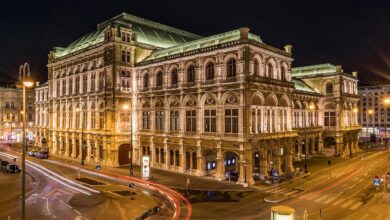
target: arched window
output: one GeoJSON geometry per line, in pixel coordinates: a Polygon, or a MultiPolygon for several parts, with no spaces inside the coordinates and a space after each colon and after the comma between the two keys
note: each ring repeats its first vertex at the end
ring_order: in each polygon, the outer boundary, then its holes
{"type": "Polygon", "coordinates": [[[149,86],[149,74],[145,74],[143,78],[143,86],[144,88],[148,88],[149,86]]]}
{"type": "Polygon", "coordinates": [[[286,80],[286,69],[283,65],[281,68],[281,80],[286,80]]]}
{"type": "Polygon", "coordinates": [[[172,70],[171,75],[171,85],[176,85],[178,82],[178,76],[177,69],[173,69],[175,70],[172,70]]]}
{"type": "Polygon", "coordinates": [[[232,58],[228,60],[227,65],[227,77],[235,77],[236,75],[236,60],[232,58]]]}
{"type": "Polygon", "coordinates": [[[273,65],[270,63],[268,63],[267,68],[267,77],[272,78],[273,76],[273,65]]]}
{"type": "Polygon", "coordinates": [[[259,75],[259,63],[257,59],[254,59],[254,73],[255,75],[259,75]]]}
{"type": "Polygon", "coordinates": [[[195,69],[194,65],[191,65],[187,70],[187,82],[194,82],[195,80],[195,69]]]}
{"type": "Polygon", "coordinates": [[[329,81],[326,85],[326,94],[333,94],[333,84],[330,82],[329,81]]]}
{"type": "Polygon", "coordinates": [[[163,84],[163,76],[162,72],[158,72],[156,78],[156,86],[162,86],[163,84]]]}
{"type": "Polygon", "coordinates": [[[214,78],[214,64],[211,62],[209,62],[206,67],[206,80],[213,80],[214,78]]]}

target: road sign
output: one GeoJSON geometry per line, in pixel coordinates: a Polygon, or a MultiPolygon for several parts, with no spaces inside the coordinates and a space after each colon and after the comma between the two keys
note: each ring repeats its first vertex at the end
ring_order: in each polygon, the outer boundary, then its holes
{"type": "Polygon", "coordinates": [[[101,170],[101,165],[96,165],[96,170],[101,170]]]}
{"type": "Polygon", "coordinates": [[[273,170],[272,175],[276,177],[278,177],[279,176],[277,170],[273,170]]]}
{"type": "Polygon", "coordinates": [[[374,180],[374,186],[380,186],[380,179],[376,178],[374,180]]]}

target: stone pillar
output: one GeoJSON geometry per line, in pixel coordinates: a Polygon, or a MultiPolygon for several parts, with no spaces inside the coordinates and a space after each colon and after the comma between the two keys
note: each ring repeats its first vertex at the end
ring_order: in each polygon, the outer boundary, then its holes
{"type": "Polygon", "coordinates": [[[224,179],[224,170],[223,155],[221,143],[219,143],[221,142],[217,143],[216,154],[217,152],[216,159],[216,165],[217,167],[215,177],[216,179],[221,181],[222,180],[224,179]]]}
{"type": "Polygon", "coordinates": [[[178,171],[184,173],[186,171],[185,164],[185,153],[183,147],[181,147],[179,151],[179,161],[180,165],[178,171]]]}
{"type": "Polygon", "coordinates": [[[169,166],[168,167],[169,161],[169,153],[167,141],[167,138],[164,138],[163,147],[165,156],[164,154],[164,158],[165,160],[164,162],[166,163],[162,164],[162,166],[163,168],[167,170],[168,170],[169,166]]]}
{"type": "Polygon", "coordinates": [[[280,174],[282,173],[281,166],[281,159],[280,152],[276,152],[278,153],[274,155],[274,169],[278,171],[279,175],[280,174]]]}
{"type": "Polygon", "coordinates": [[[92,153],[90,141],[89,136],[86,141],[86,146],[87,144],[86,148],[87,150],[86,155],[87,153],[86,157],[86,161],[88,161],[88,162],[93,160],[91,157],[91,153],[92,153]]]}
{"type": "Polygon", "coordinates": [[[157,162],[156,160],[155,149],[155,145],[153,136],[151,136],[150,139],[150,147],[151,153],[149,161],[150,159],[150,166],[153,167],[155,166],[153,165],[157,162]]]}
{"type": "Polygon", "coordinates": [[[73,135],[72,140],[72,155],[71,156],[74,160],[76,157],[76,147],[80,147],[78,146],[76,146],[76,139],[73,135]]]}
{"type": "Polygon", "coordinates": [[[291,143],[289,143],[287,149],[285,153],[284,151],[285,155],[285,172],[292,172],[294,171],[293,162],[294,152],[292,148],[293,144],[291,143]]]}
{"type": "Polygon", "coordinates": [[[95,163],[100,163],[100,148],[99,144],[97,140],[95,140],[95,156],[94,160],[95,158],[95,163]]]}
{"type": "Polygon", "coordinates": [[[253,185],[255,182],[252,175],[253,171],[253,155],[252,148],[249,144],[245,143],[244,146],[246,157],[245,155],[246,163],[246,171],[247,181],[248,185],[253,185]]]}
{"type": "Polygon", "coordinates": [[[201,147],[201,142],[199,139],[197,142],[197,166],[196,175],[199,176],[203,176],[205,171],[204,167],[205,165],[204,156],[203,158],[201,147]]]}

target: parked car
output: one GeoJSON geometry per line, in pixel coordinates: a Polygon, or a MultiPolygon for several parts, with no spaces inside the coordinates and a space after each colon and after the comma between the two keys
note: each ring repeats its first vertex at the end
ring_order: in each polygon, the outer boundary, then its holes
{"type": "Polygon", "coordinates": [[[10,163],[7,161],[1,161],[0,164],[0,168],[1,170],[5,170],[6,166],[10,163]]]}
{"type": "Polygon", "coordinates": [[[34,156],[35,158],[35,156],[39,151],[36,149],[32,149],[28,151],[28,155],[30,156],[34,156]]]}
{"type": "Polygon", "coordinates": [[[5,169],[5,172],[10,173],[17,173],[21,172],[21,171],[17,165],[12,164],[8,164],[5,169]]]}
{"type": "Polygon", "coordinates": [[[41,152],[39,152],[39,156],[37,156],[37,158],[44,159],[48,159],[49,157],[49,152],[43,151],[41,152]]]}

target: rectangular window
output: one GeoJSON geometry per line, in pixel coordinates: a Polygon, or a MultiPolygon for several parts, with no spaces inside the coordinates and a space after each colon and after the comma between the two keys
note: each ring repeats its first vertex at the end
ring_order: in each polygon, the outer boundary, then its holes
{"type": "Polygon", "coordinates": [[[95,76],[94,72],[91,76],[91,87],[90,91],[93,92],[95,91],[95,83],[96,85],[95,80],[95,76]]]}
{"type": "Polygon", "coordinates": [[[96,123],[95,114],[96,114],[95,111],[91,111],[91,129],[95,129],[95,121],[96,123]]]}
{"type": "Polygon", "coordinates": [[[57,89],[56,93],[56,97],[60,97],[60,87],[61,89],[60,85],[60,81],[57,81],[56,84],[57,89]]]}
{"type": "Polygon", "coordinates": [[[143,111],[143,116],[142,121],[143,119],[143,123],[142,125],[143,129],[150,129],[150,112],[148,111],[143,111]]]}
{"type": "Polygon", "coordinates": [[[130,53],[128,50],[126,53],[126,62],[130,62],[130,53]]]}
{"type": "Polygon", "coordinates": [[[225,133],[238,133],[238,109],[225,109],[225,133]]]}
{"type": "Polygon", "coordinates": [[[105,78],[104,80],[104,76],[105,77],[104,73],[100,73],[99,76],[99,90],[103,90],[105,78]]]}
{"type": "Polygon", "coordinates": [[[100,129],[104,129],[105,119],[105,113],[104,112],[100,112],[99,115],[99,127],[100,129]]]}
{"type": "Polygon", "coordinates": [[[156,130],[164,130],[164,115],[163,113],[165,112],[161,111],[156,111],[156,130]]]}
{"type": "Polygon", "coordinates": [[[170,111],[170,130],[179,130],[179,111],[170,111]]]}
{"type": "Polygon", "coordinates": [[[80,78],[81,77],[77,76],[75,82],[76,80],[75,89],[75,94],[79,94],[80,92],[80,78]]]}
{"type": "Polygon", "coordinates": [[[327,126],[336,126],[336,119],[335,115],[336,116],[335,112],[325,112],[324,115],[324,125],[327,126]]]}
{"type": "Polygon", "coordinates": [[[186,131],[190,131],[195,132],[196,130],[196,110],[187,110],[186,113],[186,131]]]}
{"type": "Polygon", "coordinates": [[[126,62],[126,55],[125,51],[122,50],[121,53],[121,60],[122,62],[126,62]]]}
{"type": "Polygon", "coordinates": [[[207,132],[216,132],[216,110],[204,110],[204,131],[207,132]]]}
{"type": "Polygon", "coordinates": [[[83,93],[86,93],[87,91],[88,76],[86,75],[87,74],[83,75],[83,93]]]}
{"type": "Polygon", "coordinates": [[[64,80],[66,79],[62,80],[62,96],[65,96],[66,94],[66,80],[64,80]]]}

